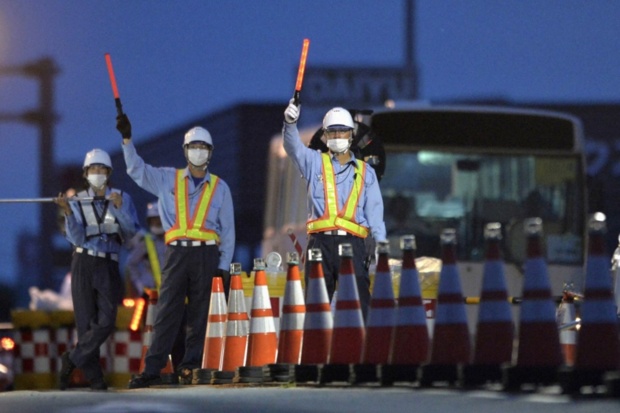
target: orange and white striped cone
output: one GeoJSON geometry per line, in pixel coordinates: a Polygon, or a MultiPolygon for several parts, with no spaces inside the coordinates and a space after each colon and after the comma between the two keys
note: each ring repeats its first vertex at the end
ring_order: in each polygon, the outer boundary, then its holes
{"type": "MultiPolygon", "coordinates": [[[[146,354],[152,343],[153,329],[154,322],[156,318],[158,309],[157,304],[159,295],[157,290],[153,289],[148,289],[146,292],[149,298],[149,302],[143,337],[143,345],[140,366],[140,371],[144,371],[146,354]]],[[[169,384],[174,384],[178,383],[178,378],[174,371],[172,364],[171,357],[169,354],[167,364],[160,372],[162,380],[162,383],[169,384]]]]}
{"type": "Polygon", "coordinates": [[[304,332],[301,353],[301,360],[299,365],[294,366],[295,382],[318,382],[318,365],[327,363],[329,355],[333,331],[333,318],[322,266],[322,253],[320,249],[316,248],[308,250],[308,259],[311,264],[306,289],[306,312],[303,327],[304,332]]]}
{"type": "Polygon", "coordinates": [[[561,374],[561,384],[565,393],[579,393],[581,387],[587,385],[591,386],[602,385],[606,374],[620,370],[620,343],[618,325],[613,294],[613,288],[609,271],[608,259],[605,255],[605,247],[606,219],[603,213],[594,213],[589,221],[589,243],[585,277],[584,300],[580,308],[581,324],[577,340],[577,351],[574,366],[564,369],[561,374]]]}
{"type": "Polygon", "coordinates": [[[246,364],[245,368],[238,368],[239,382],[262,382],[263,372],[263,366],[276,362],[277,348],[277,337],[267,282],[265,261],[261,258],[256,258],[254,262],[255,279],[253,292],[251,313],[250,320],[250,331],[248,343],[248,350],[246,364]]]}
{"type": "Polygon", "coordinates": [[[362,351],[361,363],[352,365],[350,380],[352,384],[372,382],[378,382],[378,365],[387,363],[389,359],[391,342],[395,324],[395,302],[392,279],[389,263],[389,242],[379,241],[376,248],[378,256],[376,270],[368,313],[365,338],[362,351]]]}
{"type": "Polygon", "coordinates": [[[436,314],[431,349],[430,362],[420,367],[420,386],[427,387],[436,382],[447,382],[451,384],[455,383],[458,378],[458,371],[461,366],[470,362],[471,347],[465,307],[460,278],[456,260],[456,231],[452,229],[444,229],[441,234],[442,266],[439,277],[436,314]]]}
{"type": "Polygon", "coordinates": [[[428,361],[429,349],[429,337],[425,309],[422,301],[418,270],[416,269],[415,256],[416,244],[414,235],[406,235],[401,238],[402,262],[398,301],[396,309],[395,324],[390,347],[389,363],[380,365],[378,371],[380,378],[381,384],[386,385],[396,382],[416,382],[418,378],[418,370],[420,365],[428,361]]]}
{"type": "Polygon", "coordinates": [[[575,295],[566,289],[563,294],[561,303],[558,307],[556,314],[556,319],[558,322],[560,345],[562,352],[564,363],[567,366],[574,366],[576,356],[577,334],[577,321],[575,305],[574,303],[575,295]]]}
{"type": "Polygon", "coordinates": [[[212,377],[212,384],[220,384],[231,383],[236,369],[245,364],[249,331],[249,317],[246,308],[243,286],[241,278],[241,266],[238,262],[231,264],[231,276],[226,327],[226,334],[224,344],[222,367],[222,372],[213,372],[212,377]]]}
{"type": "Polygon", "coordinates": [[[555,317],[556,312],[554,299],[552,298],[550,281],[546,261],[542,255],[542,220],[538,218],[530,218],[525,221],[525,229],[527,240],[527,250],[524,275],[523,296],[520,311],[517,360],[515,365],[503,368],[503,383],[504,389],[510,391],[519,390],[522,384],[552,384],[557,382],[558,369],[562,364],[562,357],[559,339],[559,334],[555,317]]]}
{"type": "Polygon", "coordinates": [[[514,328],[511,305],[508,300],[508,294],[505,273],[505,266],[501,253],[500,244],[502,237],[500,223],[490,223],[485,226],[484,234],[486,245],[486,256],[483,271],[483,276],[477,325],[474,354],[472,364],[463,366],[461,377],[463,386],[470,386],[481,385],[487,382],[500,382],[502,377],[502,365],[511,362],[514,336],[514,328]]]}
{"type": "Polygon", "coordinates": [[[212,371],[221,370],[225,332],[227,316],[227,310],[226,297],[222,278],[218,277],[214,277],[212,283],[211,298],[206,331],[204,344],[202,364],[197,373],[197,380],[198,384],[207,384],[204,379],[211,376],[212,371]]]}
{"type": "Polygon", "coordinates": [[[341,260],[338,278],[338,296],[334,318],[334,325],[330,349],[329,362],[319,368],[319,383],[326,383],[343,381],[348,383],[350,374],[350,365],[354,363],[360,363],[365,333],[364,324],[354,270],[353,261],[353,250],[351,244],[341,244],[338,249],[341,260]]]}
{"type": "Polygon", "coordinates": [[[287,253],[287,278],[283,300],[282,314],[278,342],[277,358],[276,363],[267,365],[264,369],[264,378],[273,381],[282,382],[286,382],[290,381],[291,375],[291,366],[299,363],[301,354],[301,349],[303,338],[303,327],[305,314],[306,310],[304,301],[299,268],[300,260],[299,255],[295,252],[287,253]]]}

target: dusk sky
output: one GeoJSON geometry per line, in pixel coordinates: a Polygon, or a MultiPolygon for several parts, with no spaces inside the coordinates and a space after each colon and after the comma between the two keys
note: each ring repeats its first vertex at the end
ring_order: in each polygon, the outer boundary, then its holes
{"type": "MultiPolygon", "coordinates": [[[[54,161],[58,164],[81,163],[85,153],[96,146],[111,152],[120,149],[120,138],[114,127],[116,111],[103,54],[111,53],[123,106],[132,122],[136,142],[200,116],[243,102],[281,103],[283,110],[292,94],[303,37],[311,39],[308,66],[395,67],[405,64],[405,0],[234,0],[159,0],[0,0],[0,115],[17,114],[37,107],[37,82],[22,76],[2,74],[1,68],[20,66],[50,56],[60,70],[55,82],[55,109],[59,118],[55,131],[54,161]]],[[[618,102],[620,86],[620,2],[611,0],[416,0],[415,49],[420,99],[502,98],[518,102],[618,102]]],[[[38,181],[38,130],[30,125],[0,121],[0,198],[32,198],[41,196],[38,181]]],[[[39,206],[34,204],[1,204],[3,235],[0,242],[0,283],[16,284],[16,236],[20,231],[38,232],[39,206]]],[[[47,197],[55,196],[53,187],[47,197]]]]}

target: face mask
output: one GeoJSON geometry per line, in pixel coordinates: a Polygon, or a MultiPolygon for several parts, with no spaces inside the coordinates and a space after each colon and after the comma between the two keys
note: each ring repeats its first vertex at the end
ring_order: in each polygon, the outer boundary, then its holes
{"type": "Polygon", "coordinates": [[[210,154],[209,150],[203,149],[188,149],[188,159],[190,163],[196,166],[201,166],[205,164],[208,160],[210,154]]]}
{"type": "Polygon", "coordinates": [[[105,184],[107,180],[107,176],[103,174],[91,174],[87,176],[87,179],[90,185],[96,189],[101,189],[105,184]]]}
{"type": "Polygon", "coordinates": [[[159,226],[151,226],[150,225],[149,230],[153,235],[160,235],[164,234],[165,231],[164,231],[163,227],[159,226]]]}
{"type": "Polygon", "coordinates": [[[327,145],[330,150],[335,153],[342,153],[346,151],[349,147],[349,139],[345,139],[337,138],[335,139],[331,139],[327,140],[327,145]]]}

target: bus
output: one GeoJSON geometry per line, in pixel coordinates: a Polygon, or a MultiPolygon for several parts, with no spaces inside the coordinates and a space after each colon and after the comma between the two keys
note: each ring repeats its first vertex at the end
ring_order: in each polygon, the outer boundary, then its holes
{"type": "MultiPolygon", "coordinates": [[[[368,127],[375,139],[381,139],[385,153],[381,170],[380,186],[384,202],[384,215],[392,259],[397,263],[400,254],[399,239],[402,235],[415,234],[417,244],[417,256],[440,258],[440,235],[443,229],[456,229],[458,264],[464,296],[479,297],[481,287],[485,248],[484,228],[487,223],[501,223],[502,245],[509,296],[521,297],[526,248],[525,243],[524,220],[536,216],[543,220],[543,241],[553,294],[560,297],[566,287],[579,292],[583,285],[586,245],[586,178],[583,128],[579,119],[567,114],[544,110],[498,106],[399,104],[393,102],[384,108],[355,118],[368,127]]],[[[306,195],[305,183],[284,152],[280,135],[272,141],[269,165],[263,251],[277,251],[283,254],[293,250],[292,238],[305,247],[306,195]]],[[[309,142],[317,132],[318,125],[300,130],[303,141],[309,142]]]]}

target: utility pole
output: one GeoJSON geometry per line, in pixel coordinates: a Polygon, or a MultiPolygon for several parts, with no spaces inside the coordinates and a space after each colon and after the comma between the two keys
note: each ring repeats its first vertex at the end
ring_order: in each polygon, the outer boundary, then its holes
{"type": "Polygon", "coordinates": [[[404,43],[405,51],[405,70],[413,81],[413,84],[411,92],[411,98],[415,99],[419,96],[418,74],[415,55],[416,50],[415,31],[415,0],[405,0],[405,39],[404,43]]]}
{"type": "MultiPolygon", "coordinates": [[[[60,72],[54,61],[47,56],[37,61],[20,66],[0,67],[0,75],[18,75],[36,79],[39,83],[39,107],[33,110],[24,112],[20,114],[0,114],[0,121],[17,121],[37,126],[39,127],[39,190],[41,198],[50,196],[50,192],[56,189],[57,184],[54,157],[54,126],[57,120],[54,110],[54,78],[60,72]]],[[[52,242],[52,238],[56,229],[56,209],[41,203],[40,210],[40,231],[38,251],[38,272],[41,283],[41,288],[54,288],[53,281],[53,258],[54,254],[52,242]]]]}

